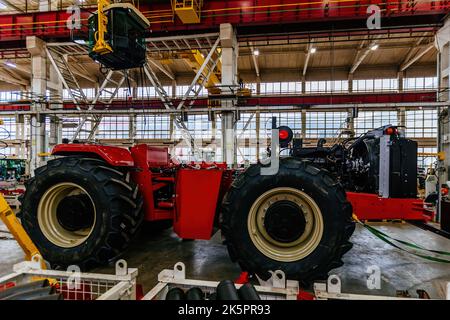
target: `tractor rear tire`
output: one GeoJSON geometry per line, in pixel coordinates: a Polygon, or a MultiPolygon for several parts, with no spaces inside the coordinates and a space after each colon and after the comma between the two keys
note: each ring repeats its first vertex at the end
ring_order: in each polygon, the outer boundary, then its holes
{"type": "Polygon", "coordinates": [[[85,270],[112,262],[122,254],[136,234],[144,218],[142,208],[143,201],[136,185],[130,181],[129,173],[110,166],[102,160],[75,156],[68,156],[49,161],[46,165],[35,170],[35,177],[29,180],[22,202],[21,218],[23,226],[46,260],[55,268],[61,269],[71,265],[78,265],[81,269],[85,270]]]}
{"type": "Polygon", "coordinates": [[[304,285],[308,285],[311,281],[326,278],[330,270],[344,265],[341,258],[353,246],[349,241],[355,227],[352,217],[352,207],[346,198],[346,194],[342,186],[332,178],[328,172],[314,166],[308,162],[292,158],[281,159],[277,175],[260,175],[261,165],[254,165],[250,167],[235,180],[224,199],[222,207],[221,228],[231,259],[239,264],[243,270],[257,275],[266,281],[271,275],[269,271],[283,270],[288,279],[298,280],[304,285]]]}

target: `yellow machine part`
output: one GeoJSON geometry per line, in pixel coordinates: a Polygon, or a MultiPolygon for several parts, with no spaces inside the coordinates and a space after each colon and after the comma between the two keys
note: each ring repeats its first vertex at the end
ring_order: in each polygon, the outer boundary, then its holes
{"type": "MultiPolygon", "coordinates": [[[[196,72],[198,72],[205,61],[204,55],[198,50],[192,50],[187,53],[183,53],[181,56],[190,67],[196,72]]],[[[221,82],[219,78],[221,73],[221,64],[219,60],[216,67],[215,71],[211,74],[208,82],[206,85],[208,87],[212,87],[220,84],[221,82]]],[[[203,76],[207,76],[206,70],[203,71],[203,76]]]]}
{"type": "Polygon", "coordinates": [[[107,32],[108,19],[104,11],[104,8],[110,5],[110,0],[98,0],[97,4],[98,6],[98,30],[95,36],[96,42],[93,51],[101,55],[113,52],[113,51],[109,44],[105,40],[105,35],[107,32]]]}
{"type": "Polygon", "coordinates": [[[174,12],[184,24],[191,24],[200,23],[201,19],[201,9],[203,5],[203,0],[174,0],[173,3],[174,12]]]}
{"type": "Polygon", "coordinates": [[[446,158],[445,152],[441,152],[443,151],[436,153],[418,153],[418,156],[421,157],[434,157],[438,159],[440,161],[444,161],[446,158]]]}
{"type": "Polygon", "coordinates": [[[3,222],[16,240],[24,252],[26,260],[31,260],[35,256],[41,256],[40,252],[26,232],[14,213],[2,195],[0,193],[0,217],[3,222]]]}

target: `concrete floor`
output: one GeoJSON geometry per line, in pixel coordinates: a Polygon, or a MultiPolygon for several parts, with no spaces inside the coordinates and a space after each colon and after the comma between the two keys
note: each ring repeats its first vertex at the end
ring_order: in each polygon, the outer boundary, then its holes
{"type": "MultiPolygon", "coordinates": [[[[425,289],[433,298],[438,298],[439,294],[435,287],[435,282],[445,280],[450,281],[450,268],[448,264],[431,262],[405,253],[387,244],[376,238],[364,228],[358,226],[351,240],[354,244],[353,249],[344,256],[345,265],[331,272],[342,277],[342,292],[394,296],[397,290],[408,290],[414,297],[416,289],[425,289]],[[373,265],[381,267],[381,290],[369,290],[366,285],[368,275],[366,271],[368,267],[373,265]]],[[[181,241],[169,229],[152,235],[142,233],[123,258],[128,261],[128,265],[139,269],[139,282],[143,285],[145,294],[156,284],[158,273],[163,269],[172,268],[176,262],[181,261],[187,265],[187,276],[191,278],[211,280],[236,279],[241,271],[238,266],[230,262],[226,248],[221,244],[220,235],[216,234],[212,241],[181,241]]],[[[439,250],[450,251],[450,240],[420,229],[406,223],[373,223],[380,230],[398,238],[417,243],[427,248],[439,250]]],[[[22,260],[23,254],[15,241],[7,240],[0,240],[0,275],[8,273],[12,270],[12,265],[22,260]]],[[[93,272],[113,272],[113,267],[103,267],[93,272]]],[[[0,230],[6,230],[2,224],[0,230]]],[[[0,232],[0,238],[6,234],[0,232]]]]}

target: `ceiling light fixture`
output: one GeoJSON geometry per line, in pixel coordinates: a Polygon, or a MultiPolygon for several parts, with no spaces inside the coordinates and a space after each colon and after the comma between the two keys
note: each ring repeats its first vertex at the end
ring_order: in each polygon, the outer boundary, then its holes
{"type": "Polygon", "coordinates": [[[313,47],[310,49],[310,53],[312,54],[316,53],[317,49],[318,48],[313,47]]]}
{"type": "Polygon", "coordinates": [[[7,4],[6,6],[3,2],[0,1],[0,10],[3,10],[7,8],[7,4]]]}
{"type": "Polygon", "coordinates": [[[259,49],[255,49],[253,52],[254,57],[255,56],[259,56],[260,54],[260,53],[259,49]]]}
{"type": "Polygon", "coordinates": [[[15,63],[8,61],[4,63],[6,64],[4,65],[8,65],[6,66],[13,68],[17,68],[17,65],[15,63]]]}
{"type": "Polygon", "coordinates": [[[374,51],[378,49],[379,47],[379,45],[377,44],[373,44],[370,48],[370,50],[374,51]]]}
{"type": "Polygon", "coordinates": [[[75,39],[74,42],[81,45],[86,45],[87,43],[85,40],[81,39],[75,39]]]}

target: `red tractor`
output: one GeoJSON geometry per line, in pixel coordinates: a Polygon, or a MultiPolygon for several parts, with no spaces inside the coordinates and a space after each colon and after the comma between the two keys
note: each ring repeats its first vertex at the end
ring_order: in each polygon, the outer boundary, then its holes
{"type": "Polygon", "coordinates": [[[232,260],[238,262],[242,269],[266,279],[270,276],[269,270],[283,270],[289,279],[308,281],[326,276],[330,270],[342,265],[341,257],[352,247],[349,239],[354,230],[351,205],[342,186],[326,170],[301,159],[291,158],[281,159],[277,175],[261,175],[261,164],[256,164],[241,172],[230,170],[223,164],[210,164],[202,163],[178,164],[171,161],[167,148],[158,148],[145,145],[137,145],[128,149],[116,147],[86,144],[63,144],[55,147],[52,153],[57,157],[35,171],[35,176],[29,180],[22,202],[21,218],[24,227],[44,257],[54,267],[64,267],[75,264],[87,268],[107,263],[121,255],[138,231],[143,221],[157,221],[172,220],[175,234],[184,239],[209,239],[220,228],[232,260]]]}
{"type": "MultiPolygon", "coordinates": [[[[289,157],[281,158],[275,174],[265,175],[262,164],[255,164],[243,171],[229,170],[225,164],[201,163],[180,164],[170,160],[168,149],[139,144],[129,149],[91,144],[62,144],[54,148],[53,155],[60,156],[35,171],[35,177],[29,180],[22,202],[21,216],[24,227],[46,260],[54,266],[63,267],[74,264],[87,268],[103,264],[115,259],[123,253],[143,222],[172,221],[175,234],[184,239],[209,239],[220,228],[232,260],[238,262],[242,269],[266,279],[270,276],[269,270],[283,270],[289,279],[298,279],[305,282],[326,277],[329,271],[343,264],[341,258],[352,246],[349,240],[355,228],[352,218],[353,211],[361,219],[398,219],[427,221],[433,218],[433,214],[416,195],[417,179],[417,143],[404,137],[397,127],[385,126],[355,138],[351,138],[327,148],[322,138],[316,147],[303,147],[301,139],[295,139],[289,127],[274,129],[272,142],[279,140],[281,147],[289,149],[289,157]]],[[[278,150],[274,144],[270,150],[278,150]]]]}

